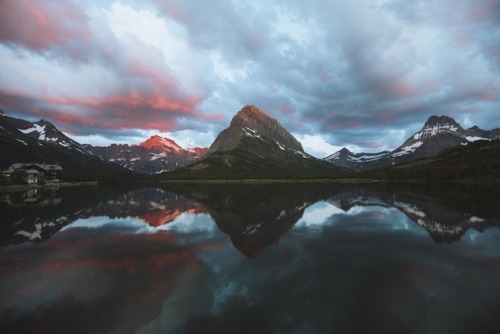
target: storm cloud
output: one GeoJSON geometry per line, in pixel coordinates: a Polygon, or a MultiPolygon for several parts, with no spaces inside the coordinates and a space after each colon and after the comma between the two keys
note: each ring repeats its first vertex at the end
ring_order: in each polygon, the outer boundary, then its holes
{"type": "Polygon", "coordinates": [[[232,116],[245,104],[255,104],[277,119],[298,138],[306,139],[305,149],[316,156],[326,155],[343,146],[360,151],[376,151],[394,148],[414,132],[420,129],[430,115],[450,115],[465,127],[476,125],[486,129],[500,126],[500,5],[496,0],[481,0],[472,2],[387,0],[383,1],[288,1],[284,3],[266,3],[247,1],[127,1],[78,3],[69,0],[37,1],[7,1],[0,3],[0,108],[9,114],[31,118],[45,118],[81,141],[106,142],[131,142],[142,136],[160,133],[197,146],[209,146],[219,131],[227,127],[232,116]]]}

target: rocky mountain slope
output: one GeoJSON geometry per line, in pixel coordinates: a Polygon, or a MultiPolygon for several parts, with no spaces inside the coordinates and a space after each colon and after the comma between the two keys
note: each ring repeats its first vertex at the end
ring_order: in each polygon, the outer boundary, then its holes
{"type": "Polygon", "coordinates": [[[342,148],[342,149],[327,157],[323,159],[328,161],[337,166],[350,169],[357,171],[361,171],[370,169],[374,165],[382,158],[387,155],[390,151],[386,151],[375,153],[354,153],[350,151],[346,148],[342,148]]]}
{"type": "Polygon", "coordinates": [[[17,162],[50,163],[57,163],[63,167],[65,173],[102,173],[125,172],[120,166],[106,161],[92,153],[83,146],[66,136],[51,123],[44,120],[33,122],[28,121],[11,117],[0,111],[0,151],[2,156],[0,160],[0,169],[4,169],[17,162]]]}
{"type": "Polygon", "coordinates": [[[138,173],[149,174],[154,174],[176,169],[195,162],[206,154],[209,148],[192,148],[184,149],[171,139],[155,135],[138,145],[114,144],[110,146],[104,147],[85,145],[86,149],[101,157],[106,160],[116,163],[123,167],[138,173]]]}
{"type": "Polygon", "coordinates": [[[327,162],[315,158],[304,152],[302,146],[287,130],[283,128],[277,120],[270,117],[254,105],[246,105],[233,118],[229,127],[221,132],[211,146],[205,158],[195,164],[167,174],[167,178],[196,179],[231,179],[266,178],[296,178],[329,177],[337,176],[345,173],[345,171],[327,162]]]}
{"type": "Polygon", "coordinates": [[[433,157],[419,160],[391,168],[364,172],[361,176],[373,179],[387,179],[398,180],[419,179],[425,182],[460,181],[470,183],[499,184],[500,180],[500,140],[488,141],[481,140],[466,145],[462,145],[448,149],[433,157]]]}
{"type": "Polygon", "coordinates": [[[450,148],[455,147],[479,140],[495,140],[500,139],[500,129],[487,130],[483,130],[475,126],[465,130],[452,118],[445,116],[431,116],[426,122],[421,130],[410,137],[401,145],[391,152],[369,153],[353,153],[345,148],[323,159],[337,166],[348,168],[353,170],[360,171],[396,166],[420,159],[425,158],[433,157],[450,148]]]}

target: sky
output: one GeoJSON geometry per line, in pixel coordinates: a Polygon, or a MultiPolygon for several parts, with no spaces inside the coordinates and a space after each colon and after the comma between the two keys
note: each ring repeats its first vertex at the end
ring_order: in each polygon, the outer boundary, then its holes
{"type": "Polygon", "coordinates": [[[395,149],[408,137],[419,130],[430,115],[449,115],[466,128],[477,125],[484,129],[500,128],[500,0],[358,0],[261,1],[129,0],[112,1],[30,0],[0,0],[0,109],[9,115],[31,120],[46,119],[78,142],[102,146],[117,143],[137,144],[155,133],[174,139],[183,147],[208,147],[244,105],[254,104],[275,118],[302,143],[306,152],[318,157],[324,157],[345,146],[356,152],[373,152],[395,149]]]}

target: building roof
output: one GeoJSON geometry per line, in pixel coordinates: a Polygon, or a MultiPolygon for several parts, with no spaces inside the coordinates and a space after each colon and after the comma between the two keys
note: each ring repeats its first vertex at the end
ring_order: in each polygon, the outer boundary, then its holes
{"type": "Polygon", "coordinates": [[[61,171],[63,170],[62,166],[61,166],[57,164],[48,164],[42,163],[44,164],[36,163],[13,163],[9,169],[10,170],[15,170],[19,169],[32,168],[34,167],[42,169],[46,171],[61,171]]]}

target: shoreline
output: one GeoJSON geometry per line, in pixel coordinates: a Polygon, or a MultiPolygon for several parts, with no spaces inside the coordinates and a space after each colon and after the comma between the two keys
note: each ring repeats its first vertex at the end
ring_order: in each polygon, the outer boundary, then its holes
{"type": "MultiPolygon", "coordinates": [[[[129,182],[104,182],[104,184],[136,184],[149,185],[153,184],[158,185],[194,185],[199,184],[222,185],[240,184],[255,185],[261,184],[265,185],[280,184],[336,184],[359,185],[371,185],[420,184],[438,184],[442,185],[451,184],[457,184],[473,186],[495,186],[500,185],[500,179],[493,178],[479,179],[474,180],[468,179],[446,180],[408,179],[384,179],[355,178],[321,179],[272,179],[267,179],[159,179],[151,179],[137,180],[129,182]]],[[[83,181],[79,182],[72,182],[50,183],[43,185],[31,185],[27,184],[13,185],[0,185],[0,192],[9,192],[48,189],[57,189],[63,187],[96,186],[103,183],[96,181],[83,181]]]]}
{"type": "Polygon", "coordinates": [[[71,182],[51,183],[43,185],[30,185],[26,184],[18,185],[0,185],[0,192],[24,191],[28,190],[51,189],[57,189],[63,187],[68,187],[85,186],[94,185],[92,186],[98,185],[98,181],[93,181],[89,182],[71,182]]]}

